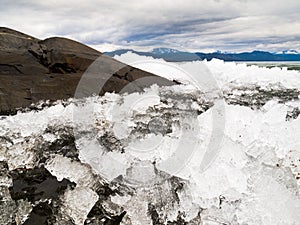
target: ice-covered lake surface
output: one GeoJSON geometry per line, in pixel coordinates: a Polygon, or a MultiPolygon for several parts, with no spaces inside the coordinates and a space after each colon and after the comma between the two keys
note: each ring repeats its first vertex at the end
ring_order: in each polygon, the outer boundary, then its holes
{"type": "Polygon", "coordinates": [[[81,100],[71,99],[37,111],[21,112],[14,116],[2,117],[0,121],[0,187],[1,191],[0,212],[0,224],[29,224],[33,221],[47,221],[51,224],[147,224],[201,224],[205,225],[230,224],[273,224],[298,225],[300,220],[300,201],[299,197],[300,173],[300,72],[277,68],[263,68],[244,64],[228,63],[218,60],[199,62],[167,63],[162,60],[127,53],[114,58],[123,62],[164,77],[177,81],[182,84],[168,87],[152,86],[139,93],[123,94],[108,93],[102,97],[96,96],[81,100]]]}
{"type": "Polygon", "coordinates": [[[260,66],[258,67],[275,68],[273,67],[286,68],[288,70],[295,70],[299,71],[300,69],[300,62],[298,61],[257,61],[258,62],[254,61],[250,62],[243,62],[241,63],[245,63],[250,66],[253,65],[260,66]]]}

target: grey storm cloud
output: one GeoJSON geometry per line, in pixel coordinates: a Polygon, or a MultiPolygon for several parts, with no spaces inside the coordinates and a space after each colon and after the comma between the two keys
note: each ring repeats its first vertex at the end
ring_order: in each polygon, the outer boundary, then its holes
{"type": "Polygon", "coordinates": [[[29,0],[0,0],[0,26],[5,26],[25,32],[40,38],[45,38],[51,36],[61,36],[68,37],[101,49],[110,48],[125,48],[132,47],[136,49],[157,47],[161,46],[185,49],[191,51],[212,50],[235,51],[246,51],[256,49],[274,51],[289,49],[300,50],[300,1],[294,0],[279,1],[275,0],[248,0],[140,0],[106,1],[98,0],[79,0],[67,1],[49,0],[45,1],[29,0]]]}

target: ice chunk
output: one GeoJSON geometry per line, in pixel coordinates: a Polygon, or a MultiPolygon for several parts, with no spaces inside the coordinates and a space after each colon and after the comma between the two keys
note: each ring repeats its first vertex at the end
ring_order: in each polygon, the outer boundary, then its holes
{"type": "Polygon", "coordinates": [[[77,187],[73,190],[70,190],[66,191],[62,199],[63,203],[61,211],[71,217],[75,224],[78,225],[83,225],[86,219],[88,214],[92,208],[98,200],[99,197],[98,197],[97,193],[86,187],[77,187]]]}

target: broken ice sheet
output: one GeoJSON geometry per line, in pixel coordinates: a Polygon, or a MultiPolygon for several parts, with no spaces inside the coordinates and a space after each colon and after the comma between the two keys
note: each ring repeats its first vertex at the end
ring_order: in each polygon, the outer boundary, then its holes
{"type": "MultiPolygon", "coordinates": [[[[203,113],[212,106],[212,101],[205,99],[205,95],[194,89],[193,91],[188,87],[189,92],[185,92],[185,86],[160,88],[154,85],[143,93],[124,94],[117,102],[109,100],[106,104],[98,105],[99,100],[95,97],[93,102],[86,103],[83,107],[86,108],[88,104],[93,104],[93,108],[105,108],[106,110],[96,110],[94,116],[102,121],[106,120],[106,126],[97,125],[96,129],[97,133],[96,137],[91,137],[89,133],[85,133],[81,132],[82,127],[75,131],[77,137],[76,144],[79,151],[79,157],[82,161],[91,165],[94,170],[110,181],[121,175],[125,176],[127,170],[133,165],[149,161],[149,165],[156,164],[158,169],[161,165],[170,173],[172,173],[171,169],[177,167],[170,161],[167,166],[161,163],[171,158],[176,154],[179,148],[190,150],[189,154],[185,151],[179,156],[174,160],[183,160],[178,157],[184,157],[189,158],[194,150],[194,146],[198,145],[199,140],[197,136],[199,123],[197,119],[198,115],[203,113]],[[153,122],[160,123],[160,126],[152,126],[153,122]],[[117,124],[128,124],[121,127],[117,124]],[[185,144],[182,143],[185,136],[185,144]],[[170,103],[173,107],[168,107],[170,103]],[[126,131],[120,131],[121,128],[126,131]],[[167,169],[169,165],[173,166],[167,169]],[[165,129],[161,129],[164,125],[165,129]],[[192,135],[196,135],[193,139],[192,135]]],[[[184,165],[183,161],[177,163],[184,165]]]]}
{"type": "MultiPolygon", "coordinates": [[[[9,171],[18,167],[33,169],[44,165],[56,181],[66,179],[73,184],[61,192],[51,215],[58,220],[57,224],[65,222],[69,224],[100,223],[143,224],[250,224],[280,224],[293,225],[299,222],[299,136],[300,118],[286,119],[288,112],[300,105],[295,95],[291,101],[282,101],[276,96],[263,97],[263,106],[251,109],[241,98],[242,94],[257,96],[254,86],[266,90],[282,88],[287,94],[294,88],[299,89],[299,73],[270,70],[225,63],[214,60],[206,63],[210,68],[221,88],[221,94],[225,91],[232,92],[232,99],[236,104],[224,103],[225,121],[224,136],[217,155],[206,170],[201,170],[200,164],[213,132],[214,110],[219,96],[206,94],[185,85],[163,88],[154,86],[138,94],[107,94],[102,97],[92,97],[79,102],[71,100],[66,105],[58,104],[37,112],[20,113],[0,120],[0,160],[6,162],[5,173],[0,178],[2,219],[11,223],[17,221],[25,221],[33,213],[28,213],[33,206],[22,200],[22,207],[17,210],[17,202],[11,198],[9,188],[14,181],[7,175],[9,171]],[[193,143],[197,146],[189,157],[179,157],[180,165],[175,172],[167,167],[159,166],[159,162],[172,158],[182,133],[186,134],[190,144],[184,146],[188,151],[193,143]],[[200,129],[195,134],[191,131],[197,125],[200,129]]],[[[47,205],[49,201],[33,204],[47,205]]]]}

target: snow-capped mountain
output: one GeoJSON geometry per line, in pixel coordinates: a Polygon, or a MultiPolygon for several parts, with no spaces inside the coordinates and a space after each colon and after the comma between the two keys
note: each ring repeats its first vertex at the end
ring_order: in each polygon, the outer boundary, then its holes
{"type": "Polygon", "coordinates": [[[299,54],[297,50],[285,50],[283,51],[276,54],[299,54]]]}
{"type": "Polygon", "coordinates": [[[150,56],[154,58],[162,58],[167,61],[192,61],[199,60],[199,58],[196,54],[169,48],[155,48],[151,51],[147,52],[136,51],[131,49],[124,49],[116,50],[112,52],[106,52],[104,53],[112,57],[116,55],[120,55],[125,53],[128,52],[132,52],[139,55],[144,56],[150,56]]]}
{"type": "Polygon", "coordinates": [[[175,50],[177,49],[165,48],[154,48],[151,52],[154,54],[171,54],[178,53],[181,51],[175,50]]]}

